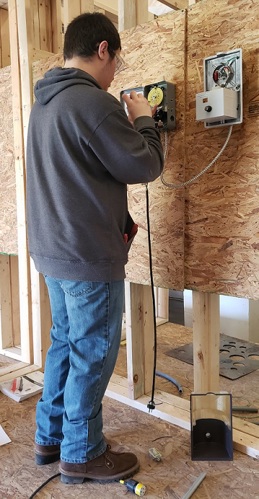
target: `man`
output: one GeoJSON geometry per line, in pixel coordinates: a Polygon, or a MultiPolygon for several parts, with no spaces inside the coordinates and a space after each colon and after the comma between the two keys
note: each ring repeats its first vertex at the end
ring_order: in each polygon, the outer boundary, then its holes
{"type": "Polygon", "coordinates": [[[46,359],[43,393],[36,410],[35,458],[37,464],[44,465],[60,459],[61,480],[65,483],[81,483],[87,478],[106,480],[125,478],[134,474],[139,468],[138,458],[130,452],[117,453],[111,450],[103,435],[102,400],[115,365],[120,342],[124,295],[125,267],[128,251],[136,230],[127,208],[127,184],[146,183],[155,180],[161,172],[163,164],[162,147],[147,100],[134,92],[124,97],[128,110],[128,118],[120,102],[107,92],[119,64],[121,46],[119,34],[110,20],[100,13],[86,13],[74,19],[67,28],[64,44],[64,67],[51,69],[35,86],[36,101],[31,112],[27,148],[27,210],[29,249],[37,270],[44,275],[48,290],[52,315],[51,344],[46,359]]]}

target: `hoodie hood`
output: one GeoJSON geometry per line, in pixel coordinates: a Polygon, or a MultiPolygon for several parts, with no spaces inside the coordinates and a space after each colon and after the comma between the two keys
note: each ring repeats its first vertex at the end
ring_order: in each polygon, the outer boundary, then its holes
{"type": "Polygon", "coordinates": [[[46,105],[54,97],[65,89],[71,86],[76,85],[80,85],[95,86],[101,89],[101,88],[95,79],[90,75],[84,71],[79,69],[73,68],[65,68],[57,67],[50,70],[45,74],[43,79],[39,80],[35,85],[34,92],[36,99],[41,105],[46,105]]]}

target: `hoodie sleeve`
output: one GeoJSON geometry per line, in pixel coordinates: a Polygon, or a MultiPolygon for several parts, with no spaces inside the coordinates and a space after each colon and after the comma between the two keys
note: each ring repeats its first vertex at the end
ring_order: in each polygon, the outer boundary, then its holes
{"type": "Polygon", "coordinates": [[[119,181],[126,184],[147,183],[156,179],[160,174],[163,168],[163,150],[159,132],[155,129],[154,121],[151,117],[145,116],[137,118],[134,123],[134,127],[130,124],[125,114],[124,110],[117,109],[106,116],[95,130],[89,142],[89,145],[94,153],[114,178],[119,181]]]}

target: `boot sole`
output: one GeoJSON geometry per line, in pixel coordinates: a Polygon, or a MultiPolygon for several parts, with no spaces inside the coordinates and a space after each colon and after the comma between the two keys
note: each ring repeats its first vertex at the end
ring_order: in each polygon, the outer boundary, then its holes
{"type": "Polygon", "coordinates": [[[53,463],[60,460],[60,453],[56,454],[50,455],[45,455],[35,454],[35,463],[38,465],[45,465],[53,463]]]}
{"type": "Polygon", "coordinates": [[[64,473],[61,468],[60,470],[61,476],[61,482],[65,484],[81,484],[86,480],[92,479],[94,480],[107,481],[105,482],[111,481],[130,478],[133,475],[138,472],[140,466],[138,462],[137,464],[127,471],[108,476],[101,476],[97,474],[96,475],[89,473],[82,474],[78,474],[76,475],[71,473],[71,476],[68,472],[64,473]]]}

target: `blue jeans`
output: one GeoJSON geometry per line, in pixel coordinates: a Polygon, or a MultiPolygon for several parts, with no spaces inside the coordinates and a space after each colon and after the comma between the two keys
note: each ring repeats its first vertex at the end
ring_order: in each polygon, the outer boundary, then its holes
{"type": "Polygon", "coordinates": [[[44,376],[44,385],[42,397],[38,402],[36,410],[36,429],[35,442],[41,445],[52,445],[61,444],[61,460],[71,463],[84,463],[102,454],[106,448],[106,443],[103,435],[102,400],[117,359],[121,336],[122,317],[124,302],[124,281],[117,281],[109,283],[61,280],[45,276],[45,280],[48,288],[52,316],[51,345],[47,353],[44,376]]]}

